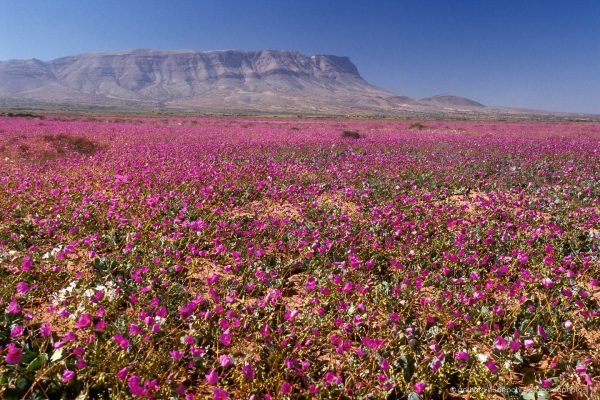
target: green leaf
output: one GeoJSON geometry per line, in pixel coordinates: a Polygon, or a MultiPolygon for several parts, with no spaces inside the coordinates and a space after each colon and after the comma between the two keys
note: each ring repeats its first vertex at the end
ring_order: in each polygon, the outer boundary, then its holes
{"type": "Polygon", "coordinates": [[[43,365],[45,360],[45,357],[41,354],[40,354],[31,361],[26,368],[26,370],[36,370],[40,369],[43,365]]]}

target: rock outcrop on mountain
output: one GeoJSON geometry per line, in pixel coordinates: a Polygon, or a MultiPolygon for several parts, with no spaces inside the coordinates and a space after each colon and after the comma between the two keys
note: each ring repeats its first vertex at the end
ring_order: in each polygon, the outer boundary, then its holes
{"type": "Polygon", "coordinates": [[[205,113],[243,113],[288,114],[449,117],[478,116],[499,113],[518,114],[529,111],[514,109],[492,109],[472,100],[450,95],[440,95],[418,100],[386,91],[367,82],[349,58],[330,55],[317,55],[307,56],[298,52],[273,50],[251,51],[232,50],[201,52],[190,50],[167,51],[139,49],[129,51],[85,54],[60,58],[48,61],[32,60],[13,60],[0,62],[0,108],[21,107],[69,109],[74,110],[95,109],[151,111],[187,111],[205,113]]]}

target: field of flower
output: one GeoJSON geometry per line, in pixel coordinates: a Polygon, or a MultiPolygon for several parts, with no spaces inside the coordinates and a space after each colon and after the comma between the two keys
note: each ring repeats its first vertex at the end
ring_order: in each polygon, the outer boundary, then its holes
{"type": "Polygon", "coordinates": [[[114,398],[317,399],[563,398],[596,398],[600,383],[600,123],[429,122],[284,119],[168,118],[0,118],[0,394],[5,398],[114,398]]]}

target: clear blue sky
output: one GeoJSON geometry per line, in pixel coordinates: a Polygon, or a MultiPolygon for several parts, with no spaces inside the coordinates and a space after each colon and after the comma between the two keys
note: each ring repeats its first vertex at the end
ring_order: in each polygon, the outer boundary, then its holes
{"type": "Polygon", "coordinates": [[[0,0],[0,59],[37,58],[44,60],[77,53],[142,48],[211,50],[222,49],[288,49],[310,54],[332,54],[349,56],[366,79],[376,85],[403,95],[423,97],[440,93],[449,93],[468,97],[488,105],[517,106],[550,110],[600,113],[600,0],[326,0],[243,0],[238,1],[128,0],[0,0]]]}

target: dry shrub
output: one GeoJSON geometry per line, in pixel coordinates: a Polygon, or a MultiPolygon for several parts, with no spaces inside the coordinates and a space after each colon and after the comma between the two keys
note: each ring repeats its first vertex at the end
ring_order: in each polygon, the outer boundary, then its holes
{"type": "Polygon", "coordinates": [[[360,133],[356,131],[344,130],[342,134],[342,138],[345,138],[358,139],[362,137],[360,133]]]}
{"type": "Polygon", "coordinates": [[[48,135],[43,136],[43,140],[51,144],[59,155],[62,155],[66,153],[76,153],[84,155],[92,155],[100,150],[100,146],[96,143],[84,137],[71,136],[65,134],[61,134],[56,136],[48,135]]]}
{"type": "Polygon", "coordinates": [[[414,123],[410,124],[409,129],[410,130],[422,130],[427,128],[426,126],[419,122],[414,123]]]}

